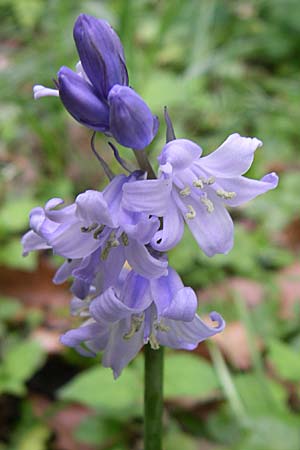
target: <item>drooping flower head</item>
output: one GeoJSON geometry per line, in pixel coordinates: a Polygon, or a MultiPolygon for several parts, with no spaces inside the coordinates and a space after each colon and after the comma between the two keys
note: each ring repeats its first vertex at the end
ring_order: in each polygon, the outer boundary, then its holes
{"type": "Polygon", "coordinates": [[[84,298],[92,285],[99,287],[108,286],[116,280],[126,260],[140,274],[149,278],[158,277],[167,273],[167,260],[148,245],[159,226],[159,218],[142,213],[133,213],[123,208],[121,204],[123,183],[135,181],[142,173],[138,171],[129,176],[119,175],[113,179],[103,192],[89,190],[77,196],[75,203],[62,208],[63,200],[56,198],[50,200],[46,203],[45,208],[38,207],[33,209],[30,215],[30,223],[31,229],[22,239],[24,255],[34,250],[51,248],[57,254],[67,259],[56,275],[54,281],[60,283],[72,275],[75,279],[73,291],[79,298],[84,298]]]}
{"type": "Polygon", "coordinates": [[[143,345],[149,342],[152,348],[157,349],[161,344],[175,349],[183,349],[192,350],[202,341],[218,333],[224,329],[225,323],[222,317],[213,311],[210,316],[212,320],[217,322],[217,327],[212,327],[204,323],[196,313],[197,307],[197,298],[195,292],[189,287],[185,287],[177,273],[169,267],[167,275],[156,279],[147,279],[132,271],[123,270],[117,283],[109,288],[99,295],[84,302],[73,298],[72,305],[72,311],[82,314],[84,307],[86,312],[84,316],[89,318],[79,328],[68,331],[61,338],[62,343],[68,346],[73,347],[80,353],[86,356],[93,356],[103,350],[102,364],[106,367],[112,367],[116,379],[122,370],[136,355],[143,345]]]}
{"type": "Polygon", "coordinates": [[[274,173],[267,174],[260,180],[255,180],[242,176],[252,165],[255,150],[261,146],[262,142],[255,138],[243,137],[236,133],[229,136],[219,148],[207,156],[201,158],[202,150],[199,146],[190,140],[182,139],[173,140],[166,144],[158,159],[160,164],[159,169],[160,176],[158,180],[154,180],[151,186],[145,181],[141,180],[123,187],[124,194],[123,199],[124,206],[132,210],[145,212],[163,217],[163,227],[156,234],[151,242],[153,248],[162,251],[168,250],[178,243],[182,237],[185,221],[199,245],[208,256],[212,256],[217,253],[226,253],[231,250],[233,243],[233,222],[225,206],[233,207],[238,206],[276,187],[278,183],[278,176],[274,173]]]}
{"type": "Polygon", "coordinates": [[[149,108],[142,98],[128,85],[128,76],[123,48],[119,38],[108,22],[81,13],[75,23],[73,33],[80,59],[75,72],[63,65],[58,72],[57,89],[50,89],[40,85],[34,86],[34,97],[39,98],[45,96],[59,96],[66,109],[76,120],[85,126],[113,137],[122,145],[136,149],[141,149],[147,146],[152,141],[158,130],[158,117],[153,116],[149,108]]]}

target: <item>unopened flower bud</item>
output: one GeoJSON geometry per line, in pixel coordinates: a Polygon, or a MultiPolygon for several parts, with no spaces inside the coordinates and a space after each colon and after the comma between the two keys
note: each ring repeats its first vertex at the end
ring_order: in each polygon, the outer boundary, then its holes
{"type": "Polygon", "coordinates": [[[66,67],[62,67],[58,73],[59,95],[63,104],[70,114],[80,123],[96,131],[108,132],[109,122],[109,115],[107,103],[100,100],[95,91],[94,87],[87,82],[79,75],[66,67]]]}
{"type": "Polygon", "coordinates": [[[143,149],[152,141],[158,130],[158,120],[156,116],[153,116],[148,106],[134,90],[126,86],[116,85],[109,91],[108,99],[110,110],[110,115],[109,120],[111,133],[120,144],[135,149],[143,149]]]}
{"type": "Polygon", "coordinates": [[[115,84],[128,85],[128,77],[123,48],[119,38],[113,29],[107,22],[85,14],[80,14],[75,23],[73,32],[74,38],[83,68],[89,79],[95,88],[97,92],[102,98],[106,99],[110,90],[115,84]]]}

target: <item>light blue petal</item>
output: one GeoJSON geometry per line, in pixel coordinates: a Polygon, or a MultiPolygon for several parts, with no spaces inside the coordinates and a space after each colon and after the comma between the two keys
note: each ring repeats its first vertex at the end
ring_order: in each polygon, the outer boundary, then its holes
{"type": "Polygon", "coordinates": [[[179,171],[182,171],[189,167],[195,161],[199,159],[202,153],[202,149],[195,143],[189,140],[185,139],[175,139],[166,144],[163,149],[161,154],[158,158],[160,165],[164,165],[168,163],[172,166],[173,172],[174,174],[179,171]]]}
{"type": "Polygon", "coordinates": [[[128,245],[125,247],[125,254],[129,264],[137,273],[147,278],[156,278],[167,274],[168,261],[156,258],[150,254],[148,250],[144,245],[133,239],[129,239],[128,245]]]}
{"type": "Polygon", "coordinates": [[[166,346],[177,349],[184,349],[191,350],[197,347],[198,344],[206,339],[215,335],[223,330],[225,326],[225,320],[217,313],[213,311],[210,315],[211,320],[216,321],[218,326],[214,327],[207,325],[197,314],[191,322],[177,321],[169,319],[164,319],[164,324],[169,327],[169,331],[158,331],[157,336],[159,343],[166,346]]]}
{"type": "Polygon", "coordinates": [[[262,142],[256,138],[242,137],[236,133],[229,136],[225,141],[218,149],[196,162],[194,167],[198,166],[203,171],[210,175],[218,177],[228,178],[241,175],[249,169],[253,161],[256,149],[262,146],[262,142]]]}
{"type": "Polygon", "coordinates": [[[113,369],[114,378],[118,378],[124,368],[137,354],[143,345],[143,326],[129,339],[124,339],[124,335],[130,330],[130,318],[128,318],[116,323],[112,326],[108,343],[103,354],[102,363],[104,367],[109,367],[113,369]]]}
{"type": "Polygon", "coordinates": [[[130,211],[144,212],[158,216],[163,216],[166,212],[170,199],[170,195],[172,187],[172,183],[170,178],[162,178],[154,180],[142,180],[130,183],[126,183],[123,187],[122,207],[130,211]]]}
{"type": "Polygon", "coordinates": [[[234,192],[236,195],[231,199],[226,199],[225,201],[228,205],[233,207],[238,206],[268,191],[277,187],[278,183],[278,177],[276,173],[273,172],[266,175],[260,180],[255,180],[247,178],[242,176],[230,179],[228,178],[218,178],[217,182],[224,191],[230,192],[234,192]]]}

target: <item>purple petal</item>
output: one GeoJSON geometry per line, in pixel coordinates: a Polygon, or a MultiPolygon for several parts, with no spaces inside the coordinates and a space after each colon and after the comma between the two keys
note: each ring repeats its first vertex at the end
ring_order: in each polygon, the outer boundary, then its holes
{"type": "MultiPolygon", "coordinates": [[[[143,311],[144,307],[144,302],[141,300],[140,308],[132,308],[124,304],[118,297],[114,289],[110,287],[102,294],[93,300],[90,306],[90,313],[95,320],[101,322],[116,322],[127,317],[131,317],[132,314],[136,314],[143,311]]],[[[145,293],[141,291],[141,287],[136,285],[134,291],[138,293],[142,292],[144,297],[145,293]]],[[[145,303],[148,304],[149,302],[145,303]]]]}
{"type": "Polygon", "coordinates": [[[44,239],[34,232],[35,231],[29,230],[22,238],[21,243],[23,247],[23,256],[27,256],[29,252],[37,250],[47,249],[51,248],[46,242],[44,239]]]}
{"type": "Polygon", "coordinates": [[[104,367],[108,367],[113,368],[114,378],[118,377],[123,369],[137,354],[143,345],[143,326],[129,339],[124,339],[124,335],[130,330],[130,324],[131,326],[130,317],[117,323],[112,326],[108,343],[103,354],[102,363],[104,367]]]}
{"type": "Polygon", "coordinates": [[[79,75],[66,67],[62,67],[58,73],[59,94],[62,102],[70,114],[80,123],[96,131],[108,132],[109,126],[109,113],[107,104],[98,97],[92,85],[88,83],[79,75]]]}
{"type": "Polygon", "coordinates": [[[53,251],[57,254],[62,256],[66,258],[73,259],[82,258],[94,252],[101,244],[100,240],[94,238],[92,233],[85,233],[81,231],[81,227],[80,223],[76,223],[71,225],[66,224],[66,225],[63,224],[59,226],[57,230],[53,233],[49,239],[49,244],[53,247],[53,251]]]}
{"type": "Polygon", "coordinates": [[[172,187],[171,179],[164,178],[153,180],[141,180],[130,183],[126,183],[123,187],[123,191],[122,206],[126,209],[132,211],[143,212],[159,216],[164,215],[168,207],[168,203],[170,202],[170,195],[172,187]]]}
{"type": "Polygon", "coordinates": [[[120,215],[120,223],[122,228],[129,237],[135,239],[144,244],[148,244],[159,227],[160,225],[159,219],[153,216],[149,217],[143,214],[127,211],[123,209],[120,215]]]}
{"type": "Polygon", "coordinates": [[[154,118],[148,106],[137,93],[127,86],[114,85],[110,91],[108,96],[108,100],[110,108],[110,117],[109,121],[110,125],[110,131],[114,137],[121,145],[135,149],[142,149],[149,145],[154,137],[153,129],[155,131],[154,122],[154,118]]]}
{"type": "Polygon", "coordinates": [[[162,311],[162,316],[171,319],[176,320],[180,320],[188,322],[192,321],[194,319],[198,304],[197,298],[195,293],[192,288],[188,287],[184,287],[175,294],[169,306],[162,311]]]}
{"type": "Polygon", "coordinates": [[[90,324],[85,324],[76,329],[70,330],[61,336],[60,340],[62,344],[67,346],[72,347],[79,353],[84,356],[95,356],[96,352],[103,350],[107,344],[108,338],[107,328],[103,329],[98,323],[88,323],[90,324]],[[86,347],[92,351],[87,350],[81,346],[84,343],[86,347]]]}
{"type": "Polygon", "coordinates": [[[81,61],[83,67],[90,81],[91,81],[101,98],[106,99],[109,91],[115,84],[128,85],[128,77],[122,45],[119,38],[113,29],[106,21],[97,19],[91,16],[84,14],[80,14],[75,23],[73,32],[74,38],[81,61]]]}
{"type": "Polygon", "coordinates": [[[175,270],[169,267],[167,276],[165,276],[155,279],[151,280],[151,292],[153,300],[156,306],[158,316],[160,316],[164,310],[168,308],[177,292],[183,288],[184,286],[179,276],[175,270]]]}
{"type": "Polygon", "coordinates": [[[191,141],[186,139],[178,139],[168,142],[163,149],[161,154],[158,158],[159,164],[164,165],[170,163],[173,169],[173,173],[176,173],[177,171],[181,171],[189,167],[194,161],[198,160],[202,153],[202,149],[198,145],[191,141]]]}
{"type": "Polygon", "coordinates": [[[236,133],[229,136],[225,141],[218,149],[206,156],[200,159],[196,164],[199,168],[212,175],[219,177],[228,178],[241,175],[249,169],[254,159],[254,153],[256,149],[262,146],[262,142],[256,138],[242,137],[236,133]]]}
{"type": "Polygon", "coordinates": [[[128,275],[124,283],[121,294],[123,303],[137,312],[145,311],[152,302],[152,298],[150,293],[150,289],[149,280],[139,275],[132,270],[128,275]]]}
{"type": "Polygon", "coordinates": [[[64,200],[59,198],[52,198],[46,203],[45,208],[45,214],[48,219],[54,222],[59,223],[63,223],[67,221],[71,221],[76,219],[75,215],[76,205],[74,204],[58,209],[54,209],[56,208],[64,203],[64,200]]]}
{"type": "Polygon", "coordinates": [[[206,205],[202,203],[200,198],[196,200],[190,197],[186,197],[182,199],[188,210],[189,206],[192,207],[195,213],[195,217],[188,219],[185,214],[185,218],[186,222],[198,244],[207,256],[212,256],[218,253],[228,253],[231,249],[233,245],[233,223],[231,217],[219,198],[218,198],[211,189],[208,200],[212,201],[213,208],[213,212],[208,212],[206,205]]]}
{"type": "Polygon", "coordinates": [[[216,321],[218,326],[212,327],[203,322],[197,314],[191,322],[176,321],[168,319],[163,320],[165,325],[170,328],[169,331],[158,331],[157,334],[158,341],[163,345],[177,349],[184,349],[191,350],[197,347],[199,343],[220,332],[225,328],[225,320],[216,312],[212,312],[210,315],[211,320],[216,321]]]}
{"type": "Polygon", "coordinates": [[[128,177],[123,174],[121,174],[114,177],[106,187],[103,192],[103,196],[109,207],[112,217],[118,217],[119,213],[122,196],[122,188],[124,184],[128,181],[128,177]]]}
{"type": "Polygon", "coordinates": [[[78,195],[76,199],[76,203],[77,209],[76,213],[79,218],[88,225],[95,223],[99,224],[103,224],[113,228],[117,226],[114,219],[112,217],[106,201],[104,197],[102,192],[97,191],[93,190],[88,190],[83,193],[78,195]]]}
{"type": "Polygon", "coordinates": [[[56,272],[52,282],[55,284],[59,284],[64,282],[72,275],[72,271],[79,265],[81,260],[75,260],[77,259],[69,261],[65,261],[59,268],[56,272]]]}
{"type": "Polygon", "coordinates": [[[165,213],[163,216],[163,228],[157,231],[154,236],[151,242],[152,247],[157,250],[162,252],[169,250],[179,243],[182,237],[184,229],[184,222],[181,213],[173,199],[173,194],[169,200],[167,208],[165,213]]]}
{"type": "Polygon", "coordinates": [[[167,274],[168,262],[162,259],[158,259],[152,256],[144,245],[133,239],[129,239],[128,245],[125,248],[125,254],[129,264],[133,269],[137,273],[147,278],[156,278],[167,274]]]}
{"type": "Polygon", "coordinates": [[[260,180],[255,180],[247,178],[242,176],[230,179],[224,178],[223,179],[219,178],[217,181],[223,190],[229,192],[234,192],[236,195],[231,199],[226,199],[225,202],[230,206],[238,206],[268,191],[277,187],[278,183],[278,177],[276,173],[273,172],[266,175],[260,180]]]}

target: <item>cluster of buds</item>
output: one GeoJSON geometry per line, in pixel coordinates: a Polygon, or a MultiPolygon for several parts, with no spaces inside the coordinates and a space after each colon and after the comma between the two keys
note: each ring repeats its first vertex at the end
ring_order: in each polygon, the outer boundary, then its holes
{"type": "MultiPolygon", "coordinates": [[[[224,329],[225,321],[217,312],[210,313],[217,326],[209,326],[197,315],[198,303],[195,292],[189,287],[184,286],[178,274],[168,264],[167,252],[180,242],[186,222],[203,253],[209,256],[230,251],[233,244],[233,223],[226,206],[235,207],[277,186],[278,178],[275,173],[266,174],[261,180],[253,180],[243,176],[252,164],[254,153],[262,144],[257,138],[242,137],[237,133],[230,135],[218,149],[207,156],[201,158],[202,150],[196,143],[186,139],[176,139],[170,119],[166,114],[167,130],[167,142],[158,158],[159,166],[156,179],[149,179],[147,172],[137,169],[112,177],[103,192],[88,190],[78,195],[74,203],[65,207],[61,198],[50,199],[44,207],[34,208],[30,215],[30,229],[22,239],[24,255],[33,250],[49,249],[66,259],[53,278],[56,284],[73,277],[71,312],[84,318],[83,324],[78,328],[67,331],[61,338],[62,342],[86,356],[92,356],[103,351],[102,363],[106,367],[112,367],[115,378],[135,356],[144,344],[149,343],[154,350],[162,345],[177,349],[193,349],[202,341],[224,329]]],[[[158,128],[158,121],[141,97],[129,86],[123,47],[114,30],[105,21],[81,14],[74,25],[74,38],[80,58],[75,72],[63,66],[58,72],[57,89],[51,89],[38,85],[33,88],[35,98],[51,95],[58,96],[69,113],[81,124],[112,137],[119,143],[136,151],[143,149],[153,140],[158,128]]],[[[126,165],[113,145],[118,161],[126,165]]]]}

